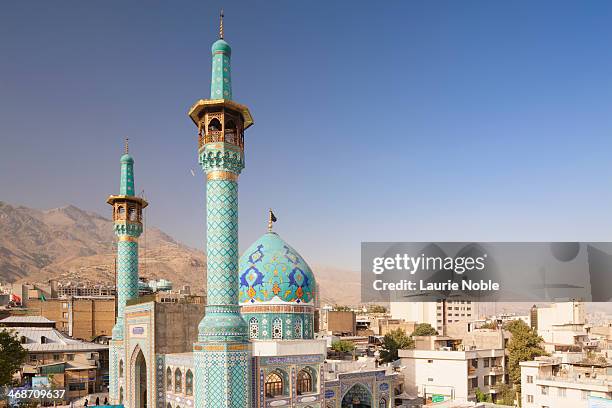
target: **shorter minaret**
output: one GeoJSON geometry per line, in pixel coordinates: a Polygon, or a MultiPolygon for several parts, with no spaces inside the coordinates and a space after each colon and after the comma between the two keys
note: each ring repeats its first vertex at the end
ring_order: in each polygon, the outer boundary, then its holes
{"type": "Polygon", "coordinates": [[[117,319],[112,331],[112,340],[122,340],[124,331],[124,311],[127,301],[138,296],[138,238],[143,231],[142,216],[142,211],[148,204],[144,199],[135,196],[134,175],[134,160],[129,153],[128,139],[126,139],[124,155],[120,158],[121,166],[121,174],[119,194],[109,196],[107,203],[113,206],[113,215],[114,231],[118,238],[117,249],[116,275],[117,319]]]}

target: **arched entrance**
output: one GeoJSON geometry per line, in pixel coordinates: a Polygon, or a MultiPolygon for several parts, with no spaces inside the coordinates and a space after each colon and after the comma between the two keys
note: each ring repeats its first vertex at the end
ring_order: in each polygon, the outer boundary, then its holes
{"type": "Polygon", "coordinates": [[[342,402],[342,408],[372,408],[372,396],[370,391],[362,384],[357,383],[352,386],[347,392],[344,396],[342,402]]]}
{"type": "Polygon", "coordinates": [[[135,371],[135,379],[134,383],[136,388],[135,392],[136,400],[136,408],[147,408],[147,368],[145,359],[143,354],[141,350],[139,350],[136,358],[134,367],[135,371]]]}

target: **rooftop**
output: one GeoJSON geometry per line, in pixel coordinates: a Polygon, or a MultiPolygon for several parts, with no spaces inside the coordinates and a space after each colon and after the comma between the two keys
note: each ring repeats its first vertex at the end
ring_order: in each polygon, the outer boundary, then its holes
{"type": "Polygon", "coordinates": [[[55,321],[46,318],[42,316],[10,316],[0,320],[0,325],[8,323],[14,324],[15,323],[29,324],[36,323],[38,324],[43,323],[55,323],[55,321]]]}
{"type": "Polygon", "coordinates": [[[54,328],[46,327],[11,327],[23,341],[22,345],[27,351],[33,352],[76,351],[74,352],[85,351],[107,350],[109,346],[96,343],[92,343],[73,339],[66,336],[54,328]]]}

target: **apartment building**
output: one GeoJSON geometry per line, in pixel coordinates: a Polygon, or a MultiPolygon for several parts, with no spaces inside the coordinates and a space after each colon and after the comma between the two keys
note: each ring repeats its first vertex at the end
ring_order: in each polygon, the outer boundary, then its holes
{"type": "Polygon", "coordinates": [[[476,319],[476,303],[471,301],[447,300],[440,299],[434,302],[390,302],[390,311],[392,318],[407,321],[413,321],[419,323],[428,323],[433,327],[441,334],[445,334],[446,326],[451,323],[468,322],[476,319]]]}
{"type": "Polygon", "coordinates": [[[535,360],[520,363],[521,369],[522,408],[573,408],[612,407],[612,365],[600,359],[595,361],[584,360],[582,356],[576,361],[569,353],[561,357],[542,357],[535,360]]]}
{"type": "Polygon", "coordinates": [[[475,346],[464,346],[460,340],[442,336],[424,336],[415,338],[416,350],[400,350],[399,355],[405,382],[405,391],[410,394],[416,394],[427,402],[433,402],[452,401],[460,403],[476,402],[476,389],[490,396],[495,402],[499,384],[508,383],[506,350],[501,345],[497,348],[479,349],[475,346]]]}
{"type": "Polygon", "coordinates": [[[115,320],[115,301],[114,297],[71,297],[64,299],[49,299],[45,300],[35,299],[31,299],[28,304],[29,312],[45,317],[56,322],[56,328],[63,333],[74,338],[86,340],[91,340],[100,336],[111,336],[115,320]]]}
{"type": "Polygon", "coordinates": [[[339,336],[355,336],[357,332],[357,321],[355,312],[351,311],[347,311],[331,310],[326,308],[320,309],[319,332],[339,336]]]}
{"type": "Polygon", "coordinates": [[[530,315],[531,325],[544,340],[545,344],[545,349],[549,352],[587,349],[597,346],[595,343],[591,343],[587,332],[585,328],[586,320],[585,303],[578,301],[570,301],[566,302],[558,302],[546,307],[533,307],[530,315]]]}

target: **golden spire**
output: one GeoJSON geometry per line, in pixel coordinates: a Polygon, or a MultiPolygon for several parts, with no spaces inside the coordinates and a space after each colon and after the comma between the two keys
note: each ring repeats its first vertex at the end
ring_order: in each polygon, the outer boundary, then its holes
{"type": "Polygon", "coordinates": [[[268,228],[268,232],[272,232],[272,229],[273,223],[277,221],[277,219],[273,212],[271,208],[269,210],[268,228]]]}
{"type": "Polygon", "coordinates": [[[224,39],[224,32],[223,23],[224,13],[223,9],[221,9],[220,16],[220,20],[219,37],[220,39],[224,39]]]}
{"type": "Polygon", "coordinates": [[[125,154],[128,154],[129,152],[129,138],[126,137],[125,140],[125,154]]]}

